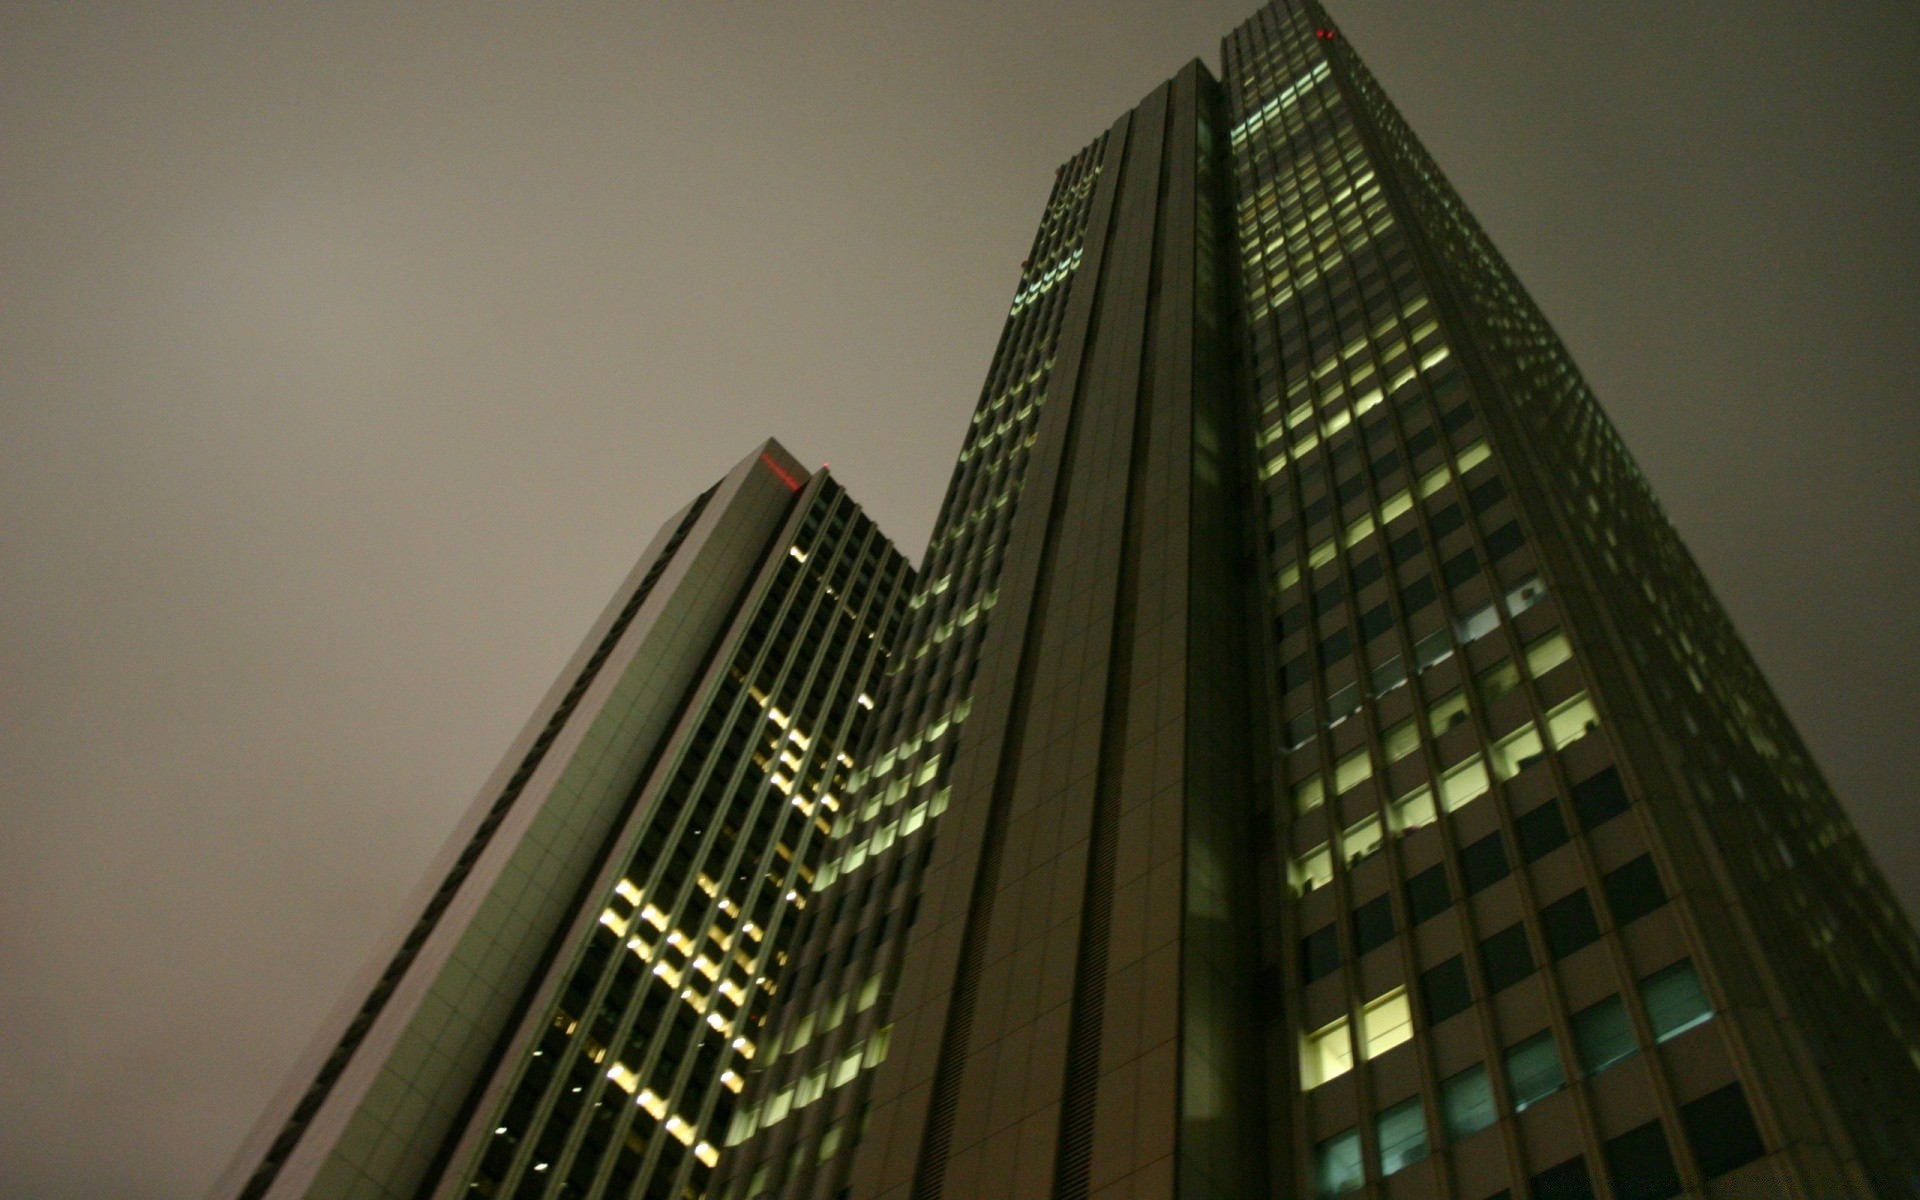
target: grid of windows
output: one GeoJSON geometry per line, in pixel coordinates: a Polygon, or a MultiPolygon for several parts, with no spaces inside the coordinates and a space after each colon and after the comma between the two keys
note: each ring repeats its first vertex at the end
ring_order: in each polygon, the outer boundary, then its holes
{"type": "Polygon", "coordinates": [[[791,543],[733,649],[731,661],[663,788],[623,853],[627,866],[599,902],[597,923],[576,948],[535,1046],[490,1122],[491,1134],[465,1182],[465,1194],[483,1197],[671,1197],[704,1189],[749,1062],[755,1057],[770,1000],[854,763],[849,751],[869,717],[859,698],[876,685],[912,578],[904,561],[830,478],[795,518],[791,543]]]}
{"type": "MultiPolygon", "coordinates": [[[[1460,1017],[1501,1069],[1470,1068],[1441,1080],[1422,1062],[1448,1140],[1458,1140],[1635,1058],[1642,1047],[1696,1027],[1713,1015],[1702,974],[1684,960],[1641,980],[1615,931],[1667,909],[1670,893],[1652,854],[1612,850],[1642,841],[1626,779],[1610,761],[1622,748],[1595,692],[1618,685],[1575,650],[1590,617],[1586,593],[1562,599],[1554,579],[1582,589],[1593,581],[1534,548],[1536,460],[1509,449],[1512,403],[1576,412],[1577,431],[1540,439],[1572,447],[1546,470],[1577,478],[1558,503],[1589,533],[1575,552],[1609,557],[1608,591],[1652,612],[1684,660],[1682,708],[1722,692],[1745,745],[1755,732],[1781,762],[1800,752],[1744,658],[1727,686],[1710,681],[1708,668],[1738,645],[1564,353],[1314,0],[1280,0],[1259,13],[1224,42],[1246,322],[1244,347],[1265,514],[1280,796],[1272,809],[1294,905],[1270,916],[1298,949],[1279,1011],[1325,1017],[1330,990],[1358,997],[1379,969],[1359,962],[1398,958],[1419,999],[1423,1028],[1460,1017]],[[1513,993],[1546,1000],[1549,1028],[1504,1044],[1484,999],[1513,993]],[[1423,959],[1412,933],[1457,923],[1464,950],[1423,959]],[[1483,362],[1489,351],[1512,356],[1529,392],[1483,362]],[[1582,962],[1577,1005],[1554,966],[1582,962]],[[1610,969],[1616,992],[1592,994],[1610,969]],[[1436,249],[1426,227],[1447,222],[1436,249]]],[[[1298,1156],[1320,1194],[1340,1194],[1397,1163],[1389,1136],[1422,1102],[1376,1093],[1357,1013],[1299,1032],[1306,1103],[1298,1156]],[[1354,1130],[1315,1139],[1320,1096],[1330,1112],[1373,1113],[1354,1130]]],[[[1569,1098],[1593,1152],[1542,1172],[1516,1160],[1507,1169],[1535,1195],[1591,1195],[1590,1158],[1610,1173],[1645,1167],[1645,1195],[1695,1167],[1666,1152],[1676,1104],[1662,1065],[1649,1062],[1667,1119],[1625,1134],[1601,1129],[1583,1087],[1569,1098]]],[[[1818,787],[1808,762],[1795,792],[1818,787]]],[[[1710,718],[1703,710],[1686,721],[1697,735],[1710,718]]],[[[1878,977],[1881,993],[1912,984],[1878,977]]],[[[1842,861],[1852,848],[1828,836],[1842,861]]]]}
{"type": "Polygon", "coordinates": [[[776,1031],[769,1052],[756,1060],[744,1107],[724,1138],[734,1149],[719,1185],[728,1196],[799,1195],[840,1186],[864,1126],[869,1072],[886,1055],[891,981],[917,910],[917,892],[948,797],[947,778],[968,717],[979,650],[996,603],[1001,566],[1049,387],[1055,353],[1105,146],[1104,136],[1060,167],[921,568],[898,652],[874,698],[874,717],[845,790],[847,803],[836,816],[782,1005],[769,1026],[776,1031]]]}

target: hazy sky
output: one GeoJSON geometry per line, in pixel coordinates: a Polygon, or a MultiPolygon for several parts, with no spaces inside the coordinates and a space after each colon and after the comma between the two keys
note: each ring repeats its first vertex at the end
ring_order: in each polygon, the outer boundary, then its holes
{"type": "MultiPolygon", "coordinates": [[[[12,1200],[182,1200],[200,1195],[656,525],[766,434],[834,470],[913,557],[922,548],[1055,165],[1249,12],[1253,3],[708,3],[605,6],[95,5],[0,5],[0,1021],[0,1194],[12,1200]]],[[[1555,321],[1908,905],[1920,902],[1914,783],[1920,776],[1920,403],[1920,155],[1920,9],[1910,4],[1347,1],[1343,25],[1555,321]]]]}

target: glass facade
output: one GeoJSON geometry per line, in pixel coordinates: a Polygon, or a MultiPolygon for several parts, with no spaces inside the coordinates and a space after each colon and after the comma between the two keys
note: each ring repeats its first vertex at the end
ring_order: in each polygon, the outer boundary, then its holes
{"type": "Polygon", "coordinates": [[[759,1200],[959,1200],[963,1197],[1596,1196],[1920,1197],[1920,943],[1567,352],[1326,11],[1312,0],[1275,0],[1223,40],[1221,77],[1192,62],[1059,168],[917,578],[828,480],[810,481],[752,592],[700,698],[644,775],[658,781],[575,891],[574,921],[523,998],[495,1067],[442,1122],[441,1155],[392,1195],[759,1200]]]}

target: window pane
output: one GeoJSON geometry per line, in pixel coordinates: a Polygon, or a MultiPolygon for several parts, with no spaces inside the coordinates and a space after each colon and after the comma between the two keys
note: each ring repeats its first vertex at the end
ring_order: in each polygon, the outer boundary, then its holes
{"type": "Polygon", "coordinates": [[[1583,1071],[1588,1075],[1598,1074],[1607,1067],[1632,1055],[1637,1048],[1627,1009],[1621,998],[1617,994],[1573,1016],[1574,1035],[1583,1071]]]}
{"type": "Polygon", "coordinates": [[[1302,1053],[1302,1090],[1310,1090],[1351,1070],[1353,1063],[1352,1044],[1349,1023],[1345,1017],[1303,1037],[1302,1053]]]}
{"type": "Polygon", "coordinates": [[[1443,1081],[1441,1085],[1443,1115],[1449,1140],[1457,1142],[1493,1124],[1497,1116],[1491,1082],[1484,1065],[1476,1065],[1443,1081]]]}
{"type": "Polygon", "coordinates": [[[1489,992],[1496,993],[1533,974],[1535,966],[1523,924],[1516,924],[1485,939],[1480,943],[1489,992]]]}
{"type": "Polygon", "coordinates": [[[1471,993],[1463,958],[1456,956],[1423,973],[1421,982],[1427,1020],[1432,1024],[1437,1024],[1469,1007],[1472,1001],[1471,993]]]}
{"type": "Polygon", "coordinates": [[[1460,859],[1464,885],[1469,895],[1475,894],[1509,875],[1510,868],[1499,834],[1495,832],[1463,848],[1460,853],[1460,859]]]}
{"type": "Polygon", "coordinates": [[[1516,1113],[1561,1089],[1565,1082],[1558,1051],[1549,1030],[1509,1048],[1506,1054],[1506,1069],[1516,1113]]]}
{"type": "Polygon", "coordinates": [[[1367,1057],[1371,1059],[1410,1039],[1412,1035],[1410,1005],[1404,988],[1397,988],[1368,1004],[1363,1013],[1363,1026],[1367,1057]]]}
{"type": "Polygon", "coordinates": [[[1570,836],[1557,801],[1549,800],[1547,803],[1517,818],[1515,824],[1523,860],[1531,864],[1568,841],[1570,836]]]}
{"type": "Polygon", "coordinates": [[[1616,767],[1609,767],[1572,788],[1574,805],[1581,827],[1590,830],[1619,814],[1626,811],[1629,801],[1616,767]]]}
{"type": "Polygon", "coordinates": [[[1740,1085],[1734,1083],[1682,1106],[1682,1121],[1702,1172],[1709,1179],[1725,1174],[1765,1154],[1766,1149],[1758,1131],[1740,1085]]]}
{"type": "Polygon", "coordinates": [[[1436,865],[1411,877],[1407,884],[1407,895],[1411,921],[1415,926],[1452,907],[1452,897],[1443,865],[1436,865]]]}
{"type": "Polygon", "coordinates": [[[1616,1200],[1668,1200],[1682,1193],[1681,1182],[1660,1122],[1655,1120],[1607,1141],[1604,1148],[1608,1173],[1612,1181],[1616,1200]]]}
{"type": "Polygon", "coordinates": [[[1338,969],[1340,962],[1340,952],[1336,926],[1330,924],[1301,939],[1301,969],[1304,980],[1310,983],[1338,969]]]}
{"type": "Polygon", "coordinates": [[[1650,855],[1643,855],[1606,874],[1603,881],[1605,894],[1616,925],[1623,927],[1665,904],[1667,899],[1658,871],[1650,855]]]}
{"type": "Polygon", "coordinates": [[[1420,1098],[1416,1096],[1382,1112],[1378,1119],[1378,1137],[1380,1157],[1379,1171],[1383,1175],[1390,1175],[1426,1157],[1428,1152],[1426,1127],[1420,1098]]]}
{"type": "Polygon", "coordinates": [[[1530,1185],[1531,1200],[1594,1200],[1594,1193],[1589,1173],[1584,1158],[1575,1158],[1533,1176],[1530,1185]]]}
{"type": "Polygon", "coordinates": [[[1356,953],[1362,955],[1391,941],[1396,931],[1390,896],[1382,895],[1354,910],[1353,918],[1356,953]]]}
{"type": "Polygon", "coordinates": [[[1583,889],[1546,906],[1541,911],[1543,929],[1551,958],[1557,961],[1598,940],[1599,928],[1586,893],[1583,889]]]}
{"type": "Polygon", "coordinates": [[[1657,1040],[1663,1042],[1711,1018],[1712,1011],[1700,980],[1690,960],[1683,960],[1642,980],[1641,989],[1650,1022],[1657,1040]]]}
{"type": "Polygon", "coordinates": [[[1363,1182],[1360,1141],[1357,1129],[1349,1129],[1320,1143],[1315,1150],[1315,1181],[1316,1195],[1324,1199],[1339,1196],[1360,1188],[1363,1182]]]}

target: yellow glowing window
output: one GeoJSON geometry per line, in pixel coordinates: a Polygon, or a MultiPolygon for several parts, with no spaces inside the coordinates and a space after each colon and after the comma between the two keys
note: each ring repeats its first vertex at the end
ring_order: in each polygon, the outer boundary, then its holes
{"type": "Polygon", "coordinates": [[[885,1061],[889,1049],[892,1026],[888,1025],[879,1029],[868,1039],[862,1061],[864,1066],[873,1067],[885,1061]]]}
{"type": "Polygon", "coordinates": [[[1581,693],[1552,710],[1547,717],[1550,735],[1555,749],[1562,748],[1597,728],[1599,720],[1596,708],[1586,693],[1581,693]]]}
{"type": "Polygon", "coordinates": [[[1468,719],[1468,703],[1462,690],[1456,689],[1433,703],[1428,714],[1430,726],[1433,736],[1438,737],[1468,719]]]}
{"type": "Polygon", "coordinates": [[[1366,1005],[1362,1017],[1366,1057],[1372,1059],[1412,1038],[1412,1025],[1410,1005],[1404,988],[1396,988],[1366,1005]]]}
{"type": "Polygon", "coordinates": [[[1444,774],[1441,787],[1442,802],[1448,812],[1455,811],[1486,792],[1490,784],[1484,760],[1476,756],[1450,769],[1444,774]]]}
{"type": "Polygon", "coordinates": [[[875,974],[867,979],[862,986],[855,1004],[855,1012],[862,1012],[873,1005],[877,1000],[881,983],[881,975],[875,974]]]}
{"type": "Polygon", "coordinates": [[[1382,846],[1383,834],[1380,818],[1376,815],[1368,817],[1350,827],[1342,836],[1342,850],[1346,863],[1351,866],[1375,852],[1382,846]]]}
{"type": "Polygon", "coordinates": [[[1301,1058],[1302,1090],[1312,1090],[1350,1071],[1353,1066],[1353,1049],[1348,1018],[1342,1018],[1304,1037],[1301,1058]]]}
{"type": "Polygon", "coordinates": [[[1324,801],[1324,788],[1320,776],[1316,775],[1294,785],[1292,791],[1292,801],[1296,813],[1305,814],[1320,806],[1324,801]]]}
{"type": "Polygon", "coordinates": [[[1394,802],[1390,810],[1390,822],[1395,833],[1404,833],[1434,823],[1437,819],[1437,811],[1432,791],[1429,787],[1422,785],[1394,802]]]}
{"type": "Polygon", "coordinates": [[[1386,761],[1390,763],[1399,761],[1418,749],[1419,741],[1418,732],[1414,720],[1410,717],[1399,722],[1382,733],[1383,748],[1386,761]]]}
{"type": "Polygon", "coordinates": [[[1542,740],[1536,726],[1529,722],[1520,728],[1502,738],[1494,745],[1492,756],[1496,773],[1502,779],[1511,778],[1538,759],[1544,752],[1542,740]]]}
{"type": "Polygon", "coordinates": [[[608,1079],[630,1094],[634,1093],[638,1086],[638,1075],[623,1063],[616,1063],[607,1073],[608,1079]]]}
{"type": "Polygon", "coordinates": [[[1344,756],[1335,765],[1335,794],[1343,793],[1372,775],[1372,762],[1364,746],[1344,756]]]}
{"type": "Polygon", "coordinates": [[[1329,847],[1323,844],[1299,858],[1292,864],[1291,877],[1296,894],[1304,895],[1329,884],[1332,878],[1332,855],[1329,847]]]}

